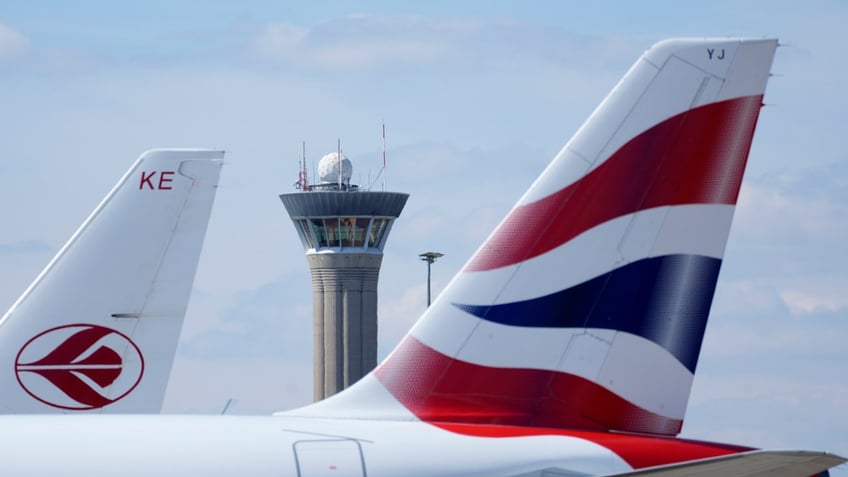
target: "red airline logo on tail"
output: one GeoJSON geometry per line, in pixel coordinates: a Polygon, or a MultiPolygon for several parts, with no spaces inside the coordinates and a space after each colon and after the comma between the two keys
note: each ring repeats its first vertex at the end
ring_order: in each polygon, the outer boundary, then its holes
{"type": "Polygon", "coordinates": [[[44,404],[63,409],[74,410],[90,410],[104,407],[117,401],[131,393],[141,380],[144,366],[141,351],[127,336],[113,329],[89,324],[72,324],[49,329],[33,337],[22,347],[17,356],[15,366],[18,382],[27,393],[44,404]]]}

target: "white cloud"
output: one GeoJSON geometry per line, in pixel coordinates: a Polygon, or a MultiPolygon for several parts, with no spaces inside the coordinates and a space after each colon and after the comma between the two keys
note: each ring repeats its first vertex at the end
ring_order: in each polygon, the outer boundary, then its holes
{"type": "Polygon", "coordinates": [[[822,311],[833,312],[844,310],[848,310],[848,296],[845,292],[848,288],[848,278],[843,275],[825,275],[809,278],[787,286],[781,293],[781,297],[793,313],[797,315],[806,315],[822,311]]]}
{"type": "Polygon", "coordinates": [[[30,48],[30,42],[27,37],[15,30],[5,25],[0,24],[0,61],[13,59],[21,56],[30,48]]]}
{"type": "Polygon", "coordinates": [[[283,59],[291,57],[296,54],[301,43],[308,33],[308,29],[294,25],[285,23],[275,23],[267,26],[263,32],[253,40],[253,47],[259,56],[270,59],[283,59]]]}
{"type": "Polygon", "coordinates": [[[34,72],[40,75],[45,73],[56,74],[88,71],[97,63],[91,58],[89,53],[70,49],[63,45],[53,47],[33,46],[29,37],[6,25],[0,24],[0,64],[14,65],[18,71],[25,74],[34,72]]]}
{"type": "Polygon", "coordinates": [[[709,359],[726,358],[746,362],[755,357],[772,356],[782,356],[789,352],[795,357],[807,354],[814,354],[818,351],[827,350],[836,355],[844,346],[844,336],[831,326],[822,325],[818,328],[813,324],[790,324],[775,318],[771,324],[766,320],[756,319],[746,323],[721,324],[713,323],[706,331],[704,353],[709,359]]]}
{"type": "MultiPolygon", "coordinates": [[[[594,61],[599,55],[592,54],[602,49],[609,55],[618,58],[620,45],[564,33],[562,29],[553,29],[512,19],[440,18],[412,15],[346,15],[307,28],[287,23],[268,24],[252,41],[251,51],[257,58],[282,65],[338,70],[367,70],[380,67],[447,67],[461,71],[473,71],[481,65],[498,65],[504,72],[515,71],[529,62],[538,64],[547,63],[560,68],[565,61],[594,61]],[[579,48],[565,48],[566,44],[579,45],[579,48]]],[[[631,60],[633,51],[627,51],[626,55],[631,60]]]]}
{"type": "Polygon", "coordinates": [[[234,400],[227,410],[227,414],[266,414],[276,411],[290,409],[312,402],[312,367],[309,361],[300,362],[281,359],[199,359],[181,358],[175,362],[164,401],[163,412],[220,414],[230,399],[234,400]]]}
{"type": "Polygon", "coordinates": [[[431,64],[449,51],[444,40],[427,36],[419,37],[414,30],[404,28],[397,23],[404,23],[403,19],[393,22],[384,17],[377,17],[357,15],[323,23],[309,29],[286,23],[269,24],[253,43],[254,52],[261,58],[278,62],[295,62],[303,66],[337,69],[369,68],[393,63],[417,65],[431,64]]]}
{"type": "Polygon", "coordinates": [[[848,416],[848,383],[837,380],[830,382],[822,382],[816,378],[803,378],[783,376],[778,373],[774,376],[766,376],[739,371],[732,375],[705,374],[697,376],[693,392],[692,405],[698,405],[711,400],[746,398],[770,399],[789,406],[803,408],[802,403],[806,397],[824,402],[842,414],[848,416]]]}
{"type": "Polygon", "coordinates": [[[819,312],[836,312],[848,308],[848,295],[844,294],[848,286],[848,277],[835,273],[823,273],[816,275],[796,275],[785,277],[764,276],[742,280],[724,280],[719,282],[712,309],[713,313],[717,315],[744,316],[784,316],[789,312],[797,317],[819,312]]]}
{"type": "MultiPolygon", "coordinates": [[[[398,344],[418,318],[426,309],[426,280],[420,280],[418,284],[405,290],[397,296],[393,296],[384,294],[380,296],[378,319],[379,331],[379,359],[383,358],[398,344]]],[[[432,297],[438,296],[438,284],[432,282],[432,297]]]]}
{"type": "Polygon", "coordinates": [[[726,315],[737,316],[753,314],[786,314],[786,308],[778,290],[770,283],[762,280],[752,279],[745,279],[741,280],[719,280],[711,310],[714,315],[726,315]]]}
{"type": "Polygon", "coordinates": [[[768,377],[758,373],[700,373],[696,379],[683,431],[685,437],[735,443],[764,448],[784,448],[825,450],[845,455],[848,443],[844,430],[848,424],[848,383],[832,375],[830,381],[819,376],[805,378],[780,367],[780,363],[775,363],[775,376],[768,377]]]}
{"type": "Polygon", "coordinates": [[[846,205],[832,200],[827,196],[800,196],[796,194],[789,194],[778,182],[767,183],[748,181],[743,184],[738,203],[737,222],[740,232],[762,239],[766,238],[775,233],[790,234],[794,237],[801,236],[810,240],[822,238],[832,237],[834,232],[848,229],[848,219],[845,215],[846,205]]]}
{"type": "Polygon", "coordinates": [[[305,263],[301,272],[282,275],[275,280],[253,290],[224,295],[197,293],[193,296],[183,333],[181,337],[180,355],[191,358],[213,358],[228,357],[233,359],[254,358],[265,358],[308,359],[311,355],[312,310],[309,289],[309,273],[305,263]],[[224,304],[222,298],[228,298],[228,303],[221,309],[213,311],[214,307],[224,304]]]}

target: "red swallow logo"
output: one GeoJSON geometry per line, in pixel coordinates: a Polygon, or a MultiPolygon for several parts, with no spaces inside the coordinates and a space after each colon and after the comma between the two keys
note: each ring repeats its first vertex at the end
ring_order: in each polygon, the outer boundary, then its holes
{"type": "Polygon", "coordinates": [[[34,398],[50,406],[71,410],[87,410],[101,408],[117,401],[131,393],[141,380],[144,367],[141,351],[127,336],[115,330],[101,326],[88,324],[72,324],[49,329],[30,339],[21,349],[16,357],[15,368],[18,381],[24,390],[34,398]]]}

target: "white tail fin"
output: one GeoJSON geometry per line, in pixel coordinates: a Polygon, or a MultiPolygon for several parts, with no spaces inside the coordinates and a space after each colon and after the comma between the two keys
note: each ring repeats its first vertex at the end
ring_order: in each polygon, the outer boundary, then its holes
{"type": "Polygon", "coordinates": [[[115,412],[160,412],[216,190],[224,152],[215,150],[151,150],[140,157],[0,321],[0,413],[42,413],[76,411],[115,412]]]}
{"type": "Polygon", "coordinates": [[[557,156],[391,355],[370,375],[344,393],[299,412],[333,415],[338,408],[432,421],[499,424],[673,434],[680,430],[734,209],[777,40],[695,39],[664,41],[647,50],[557,156]]]}

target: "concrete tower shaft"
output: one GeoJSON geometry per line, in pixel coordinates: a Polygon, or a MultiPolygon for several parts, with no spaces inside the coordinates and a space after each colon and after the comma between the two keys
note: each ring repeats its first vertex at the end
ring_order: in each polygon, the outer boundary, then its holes
{"type": "Polygon", "coordinates": [[[305,250],[313,284],[313,307],[314,399],[319,400],[334,394],[357,381],[376,366],[377,352],[377,288],[383,250],[394,219],[399,216],[408,198],[408,194],[387,192],[344,191],[335,190],[299,192],[279,195],[298,232],[305,250]]]}
{"type": "Polygon", "coordinates": [[[330,395],[351,385],[376,366],[377,320],[377,287],[382,256],[378,254],[307,254],[307,260],[311,272],[313,291],[313,356],[315,369],[314,382],[314,393],[316,400],[330,395]]]}

